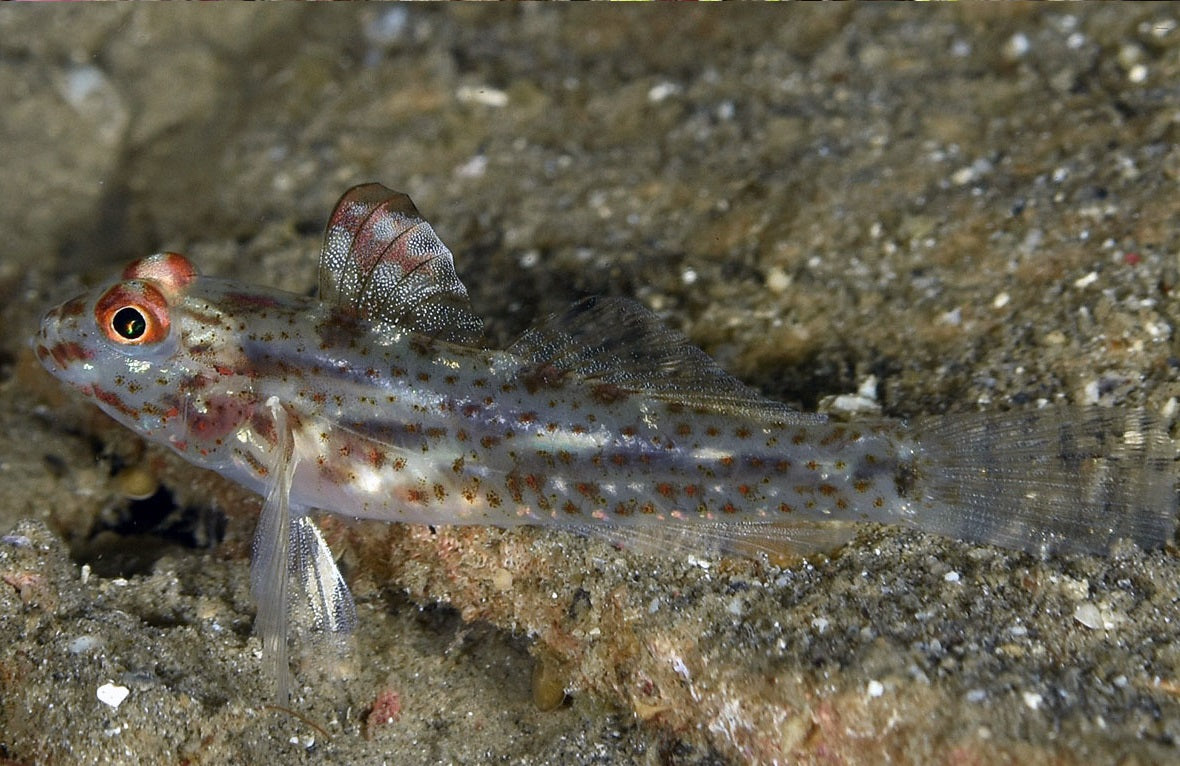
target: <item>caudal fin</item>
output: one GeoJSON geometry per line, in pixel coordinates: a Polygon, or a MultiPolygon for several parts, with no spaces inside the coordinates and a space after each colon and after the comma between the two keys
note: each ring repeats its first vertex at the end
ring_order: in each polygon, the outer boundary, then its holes
{"type": "Polygon", "coordinates": [[[926,419],[915,422],[912,432],[915,440],[912,485],[902,491],[910,497],[908,524],[924,531],[1046,555],[1059,552],[1105,554],[1118,539],[1129,539],[1144,548],[1160,547],[1171,539],[1177,523],[1176,457],[1174,444],[1159,423],[1144,410],[1057,407],[1028,412],[974,413],[926,419]]]}

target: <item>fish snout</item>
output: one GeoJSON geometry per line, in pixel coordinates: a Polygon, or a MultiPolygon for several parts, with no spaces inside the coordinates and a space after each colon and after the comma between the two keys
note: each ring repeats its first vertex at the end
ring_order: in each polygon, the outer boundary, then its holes
{"type": "Polygon", "coordinates": [[[85,314],[86,306],[85,300],[79,297],[51,309],[43,317],[38,330],[31,340],[31,344],[38,359],[52,374],[59,375],[80,361],[91,359],[95,354],[82,343],[85,339],[78,326],[79,318],[85,314]]]}

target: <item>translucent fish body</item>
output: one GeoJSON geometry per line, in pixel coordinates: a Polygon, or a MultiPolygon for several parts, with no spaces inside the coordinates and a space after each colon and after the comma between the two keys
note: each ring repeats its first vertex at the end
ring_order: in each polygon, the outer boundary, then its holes
{"type": "Polygon", "coordinates": [[[49,311],[33,344],[44,365],[131,429],[255,490],[267,499],[256,537],[253,580],[266,656],[285,696],[288,575],[297,575],[324,629],[344,632],[356,622],[350,595],[307,511],[320,509],[353,517],[429,524],[553,525],[632,544],[670,545],[674,550],[828,550],[847,540],[861,521],[897,524],[976,542],[1038,552],[1105,552],[1120,537],[1153,547],[1171,539],[1176,513],[1173,445],[1151,416],[1140,410],[1053,408],[1022,413],[973,414],[906,422],[884,419],[843,422],[792,410],[745,387],[638,304],[618,299],[589,299],[543,321],[504,351],[479,346],[480,323],[455,272],[450,253],[406,197],[371,183],[346,192],[329,222],[320,264],[320,296],[313,298],[201,276],[187,258],[166,252],[136,261],[116,281],[49,311]]]}

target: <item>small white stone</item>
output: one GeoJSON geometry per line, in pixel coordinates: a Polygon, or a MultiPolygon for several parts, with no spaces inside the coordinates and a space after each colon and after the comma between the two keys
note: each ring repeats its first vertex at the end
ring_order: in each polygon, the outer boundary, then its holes
{"type": "Polygon", "coordinates": [[[1098,607],[1092,603],[1081,603],[1076,606],[1073,614],[1073,618],[1082,625],[1090,629],[1098,629],[1103,627],[1103,622],[1101,613],[1098,607]]]}
{"type": "Polygon", "coordinates": [[[1043,697],[1039,693],[1031,692],[1025,692],[1021,695],[1026,706],[1032,710],[1038,710],[1043,701],[1043,697]]]}
{"type": "Polygon", "coordinates": [[[956,583],[960,581],[960,574],[956,571],[950,571],[945,574],[943,578],[945,582],[952,583],[956,583]]]}
{"type": "Polygon", "coordinates": [[[1028,37],[1022,33],[1016,33],[1010,37],[1003,47],[1003,53],[1005,57],[1011,60],[1018,59],[1028,53],[1031,48],[1031,43],[1028,37]]]}
{"type": "Polygon", "coordinates": [[[884,693],[885,689],[882,683],[876,680],[872,680],[868,684],[867,690],[868,696],[874,698],[881,697],[884,693]]]}
{"type": "Polygon", "coordinates": [[[85,634],[72,639],[67,646],[69,652],[73,654],[79,654],[86,653],[101,647],[103,643],[101,639],[93,635],[85,634]]]}
{"type": "Polygon", "coordinates": [[[503,107],[508,105],[509,101],[508,94],[502,90],[486,86],[471,86],[465,85],[458,88],[456,98],[463,103],[471,103],[491,107],[503,107]]]}
{"type": "Polygon", "coordinates": [[[650,103],[658,103],[680,92],[680,86],[672,82],[665,81],[652,86],[649,90],[647,96],[650,103]]]}
{"type": "Polygon", "coordinates": [[[766,284],[768,289],[775,293],[783,293],[790,287],[792,280],[789,274],[779,267],[772,267],[768,272],[766,278],[766,284]]]}
{"type": "Polygon", "coordinates": [[[96,691],[96,695],[98,700],[111,707],[117,709],[127,697],[130,692],[128,688],[108,682],[100,686],[96,691]]]}

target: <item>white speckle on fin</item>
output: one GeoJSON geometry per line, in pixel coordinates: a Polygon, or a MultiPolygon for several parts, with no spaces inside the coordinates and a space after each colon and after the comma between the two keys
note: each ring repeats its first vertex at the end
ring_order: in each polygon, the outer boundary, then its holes
{"type": "Polygon", "coordinates": [[[575,303],[563,313],[551,315],[523,334],[507,351],[526,360],[533,369],[545,366],[671,402],[774,421],[823,422],[824,416],[797,412],[785,404],[767,399],[732,376],[681,333],[664,325],[658,317],[642,305],[628,299],[591,297],[575,303]]]}
{"type": "Polygon", "coordinates": [[[331,633],[348,633],[354,629],[357,621],[354,600],[336,565],[333,554],[325,542],[318,528],[309,516],[301,516],[293,520],[293,540],[292,549],[295,553],[294,568],[302,583],[310,604],[316,628],[331,633]]]}
{"type": "Polygon", "coordinates": [[[455,273],[452,254],[406,195],[372,182],[351,188],[339,199],[327,227],[319,265],[319,299],[347,310],[364,319],[389,322],[403,328],[456,343],[475,343],[482,333],[482,321],[470,308],[467,291],[455,273]]]}

